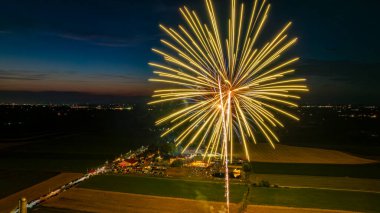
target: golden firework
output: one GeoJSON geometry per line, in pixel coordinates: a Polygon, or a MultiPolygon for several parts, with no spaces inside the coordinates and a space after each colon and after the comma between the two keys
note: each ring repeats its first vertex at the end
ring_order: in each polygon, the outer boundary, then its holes
{"type": "Polygon", "coordinates": [[[172,87],[154,91],[153,101],[148,104],[153,104],[187,100],[187,105],[180,104],[178,109],[157,121],[156,125],[167,123],[169,126],[162,136],[172,133],[176,129],[180,130],[175,139],[176,145],[184,144],[184,151],[191,145],[197,145],[197,151],[200,147],[205,146],[205,157],[209,154],[221,153],[226,159],[233,156],[233,144],[238,141],[243,145],[247,159],[250,160],[248,142],[258,143],[257,133],[259,133],[274,147],[279,140],[275,133],[273,128],[285,126],[277,117],[281,114],[293,119],[298,120],[296,116],[286,111],[290,107],[298,107],[294,101],[300,98],[296,93],[308,91],[304,78],[291,78],[287,77],[296,70],[287,68],[299,58],[282,59],[281,55],[297,42],[297,38],[289,39],[286,33],[291,24],[287,23],[273,38],[259,48],[257,42],[268,16],[270,5],[263,1],[254,1],[252,5],[250,15],[246,17],[246,9],[242,2],[239,6],[236,0],[230,0],[229,18],[226,27],[226,36],[222,35],[213,4],[211,0],[205,0],[209,19],[209,24],[203,24],[196,12],[184,7],[179,9],[186,22],[186,26],[179,25],[178,29],[169,28],[162,25],[159,26],[168,36],[170,40],[161,40],[162,44],[166,47],[166,51],[156,49],[152,50],[164,58],[165,63],[148,63],[155,68],[154,72],[158,77],[149,80],[164,83],[172,87]]]}

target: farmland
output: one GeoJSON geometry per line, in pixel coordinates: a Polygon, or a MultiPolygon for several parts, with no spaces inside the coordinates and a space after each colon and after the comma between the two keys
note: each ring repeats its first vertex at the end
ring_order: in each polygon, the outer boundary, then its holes
{"type": "MultiPolygon", "coordinates": [[[[55,176],[25,189],[17,192],[16,193],[12,192],[12,195],[0,199],[0,212],[8,212],[17,206],[18,201],[21,197],[25,197],[28,201],[36,199],[50,191],[55,189],[83,175],[79,173],[62,173],[55,176]]],[[[14,182],[8,182],[10,188],[14,189],[12,188],[18,183],[14,182]]],[[[31,176],[26,175],[26,178],[30,178],[30,180],[35,180],[29,177],[31,176]]],[[[16,181],[21,178],[14,178],[16,181]]],[[[9,187],[4,186],[5,190],[9,187]]],[[[24,181],[27,183],[29,181],[24,181]]]]}
{"type": "MultiPolygon", "coordinates": [[[[316,164],[365,164],[372,163],[376,162],[376,161],[363,158],[355,156],[339,151],[325,149],[304,147],[299,147],[280,144],[276,144],[275,149],[274,149],[268,144],[262,143],[250,146],[250,154],[252,161],[256,162],[279,163],[293,163],[316,164]]],[[[238,156],[244,157],[244,153],[239,152],[238,156]]]]}
{"type": "MultiPolygon", "coordinates": [[[[153,195],[184,198],[199,200],[220,201],[224,201],[224,186],[223,182],[201,181],[196,181],[176,179],[160,178],[136,176],[105,175],[107,176],[101,176],[95,177],[80,185],[79,187],[84,188],[131,193],[153,195]]],[[[244,184],[231,184],[231,201],[237,203],[243,200],[243,195],[247,188],[244,184]]]]}
{"type": "Polygon", "coordinates": [[[364,164],[345,165],[333,164],[317,164],[295,163],[274,163],[256,162],[252,163],[254,173],[263,174],[271,174],[294,175],[319,176],[336,177],[346,177],[363,178],[367,178],[380,179],[380,163],[364,164]]]}
{"type": "MultiPolygon", "coordinates": [[[[142,209],[147,208],[154,208],[157,210],[162,208],[161,200],[166,200],[167,205],[161,212],[170,212],[170,209],[177,209],[176,205],[183,199],[187,199],[199,201],[211,201],[211,203],[199,202],[200,208],[210,208],[210,204],[216,208],[220,208],[215,201],[223,201],[223,184],[204,181],[197,181],[173,179],[161,178],[154,178],[127,176],[107,176],[96,177],[83,184],[78,188],[72,190],[44,204],[44,207],[65,208],[73,208],[82,211],[94,211],[95,208],[111,209],[118,210],[142,205],[142,209]],[[136,195],[136,202],[127,202],[135,194],[146,195],[147,197],[136,195]],[[109,200],[104,200],[104,197],[113,198],[109,200]],[[90,206],[85,203],[95,203],[90,206]],[[111,193],[117,191],[117,195],[111,193]]],[[[359,192],[319,189],[277,188],[261,188],[253,187],[249,193],[248,202],[251,205],[276,206],[285,206],[301,208],[308,208],[331,209],[354,211],[376,212],[380,211],[377,201],[380,199],[380,193],[359,192]]],[[[241,205],[243,196],[248,190],[247,186],[240,184],[232,184],[232,190],[231,197],[234,203],[233,208],[237,209],[241,205]]],[[[193,204],[185,203],[183,209],[190,208],[194,208],[195,202],[187,201],[193,204]]]]}
{"type": "Polygon", "coordinates": [[[276,205],[280,206],[301,207],[327,209],[347,210],[351,211],[374,212],[380,212],[380,207],[377,202],[380,198],[380,193],[357,192],[329,190],[313,189],[302,189],[282,188],[278,189],[272,188],[255,188],[251,194],[249,199],[251,204],[268,205],[276,205]]]}
{"type": "Polygon", "coordinates": [[[138,116],[131,117],[131,111],[118,111],[72,110],[66,106],[54,107],[32,106],[8,107],[0,106],[0,113],[0,134],[0,184],[1,198],[29,187],[62,172],[75,172],[84,173],[89,169],[96,167],[120,154],[142,145],[152,143],[155,137],[146,124],[150,120],[149,115],[139,113],[138,116]]]}
{"type": "MultiPolygon", "coordinates": [[[[46,107],[39,106],[15,107],[0,110],[0,115],[3,121],[0,131],[0,175],[0,180],[3,197],[33,186],[62,172],[76,172],[83,173],[102,164],[107,160],[112,160],[119,155],[142,145],[167,144],[158,136],[162,129],[153,125],[161,110],[148,111],[145,105],[135,105],[132,111],[125,111],[86,109],[72,109],[68,106],[46,107]],[[18,184],[6,184],[13,182],[18,184]]],[[[283,205],[302,207],[306,205],[284,201],[287,196],[297,199],[298,194],[308,193],[311,197],[318,194],[329,198],[329,194],[339,196],[334,190],[317,189],[313,191],[308,188],[320,188],[379,191],[378,181],[380,177],[380,164],[377,163],[379,146],[376,129],[379,125],[376,119],[367,120],[361,119],[357,120],[337,117],[334,112],[314,109],[300,109],[302,123],[288,123],[289,129],[280,133],[281,142],[274,150],[267,144],[250,145],[253,171],[250,177],[253,182],[259,179],[268,180],[273,184],[306,187],[307,188],[271,191],[272,189],[256,189],[256,193],[276,196],[279,200],[257,199],[261,205],[276,205],[277,201],[283,205]],[[309,137],[304,134],[317,131],[318,137],[309,137]],[[309,116],[310,114],[323,116],[325,120],[317,116],[309,116]]],[[[185,199],[223,201],[224,190],[222,183],[214,183],[211,194],[208,184],[169,180],[165,179],[158,183],[159,188],[155,190],[155,184],[140,177],[126,184],[122,176],[110,181],[101,176],[85,183],[80,188],[116,191],[123,185],[130,186],[126,192],[143,194],[151,196],[178,197],[185,199]],[[148,181],[149,189],[139,187],[144,181],[148,181]],[[171,192],[161,192],[167,185],[171,192]],[[198,192],[190,191],[195,188],[199,188],[198,192]]],[[[240,203],[247,188],[238,184],[233,190],[235,203],[240,203]]],[[[364,192],[351,192],[350,196],[368,197],[368,201],[362,201],[370,206],[366,209],[373,209],[372,194],[359,194],[364,192]]],[[[336,204],[326,204],[326,208],[343,208],[336,204]]],[[[350,199],[341,194],[342,198],[350,199]]],[[[239,152],[238,146],[235,151],[239,152]]]]}
{"type": "MultiPolygon", "coordinates": [[[[116,212],[155,212],[159,213],[180,212],[218,212],[219,210],[223,210],[224,203],[200,200],[194,200],[178,198],[145,195],[96,190],[79,188],[76,188],[67,192],[61,197],[55,198],[42,206],[36,208],[31,212],[37,212],[66,213],[75,211],[79,213],[83,212],[107,212],[111,211],[116,212]]],[[[255,205],[249,204],[246,213],[260,213],[273,212],[290,213],[294,212],[301,213],[345,213],[340,210],[339,211],[307,208],[299,208],[279,206],[255,205]]],[[[231,203],[231,212],[238,212],[239,204],[231,203]]]]}
{"type": "Polygon", "coordinates": [[[0,172],[0,188],[2,189],[0,192],[0,199],[10,194],[12,194],[24,188],[38,183],[44,180],[52,177],[58,174],[57,172],[47,172],[25,171],[13,171],[3,170],[1,171],[0,172]]]}
{"type": "Polygon", "coordinates": [[[342,177],[320,176],[293,175],[266,174],[253,174],[249,177],[251,182],[259,182],[262,180],[268,181],[272,184],[283,186],[288,186],[304,188],[314,188],[333,189],[346,190],[359,191],[380,192],[380,179],[374,179],[342,177]]]}

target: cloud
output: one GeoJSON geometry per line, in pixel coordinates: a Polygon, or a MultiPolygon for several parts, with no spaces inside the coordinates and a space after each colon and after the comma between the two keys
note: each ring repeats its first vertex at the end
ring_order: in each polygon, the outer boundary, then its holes
{"type": "Polygon", "coordinates": [[[33,81],[46,79],[48,77],[48,73],[34,72],[22,70],[0,70],[0,80],[27,80],[33,81]]]}
{"type": "Polygon", "coordinates": [[[79,34],[67,33],[57,33],[55,35],[61,38],[66,39],[86,42],[95,45],[99,46],[112,47],[129,47],[138,45],[147,41],[150,41],[155,40],[158,35],[134,35],[133,37],[127,38],[121,37],[117,37],[105,35],[98,35],[94,34],[92,35],[88,34],[88,35],[83,34],[83,35],[79,34]]]}
{"type": "Polygon", "coordinates": [[[66,91],[0,91],[0,103],[13,103],[46,104],[54,103],[61,104],[74,104],[83,103],[90,104],[123,103],[146,103],[148,98],[140,95],[147,95],[144,93],[134,93],[134,92],[122,94],[98,94],[86,92],[66,91]]]}
{"type": "Polygon", "coordinates": [[[142,76],[127,73],[103,72],[94,72],[90,73],[86,72],[64,71],[65,70],[59,71],[48,70],[44,71],[26,70],[0,70],[0,91],[66,91],[83,92],[99,94],[121,95],[148,94],[153,89],[147,84],[147,80],[142,76]]]}
{"type": "Polygon", "coordinates": [[[112,73],[102,72],[90,73],[75,71],[46,71],[24,70],[0,70],[0,82],[9,80],[24,81],[42,81],[40,82],[56,81],[72,83],[81,83],[98,84],[99,86],[103,84],[114,84],[112,83],[130,85],[137,84],[146,83],[145,78],[137,75],[120,73],[112,73]]]}
{"type": "Polygon", "coordinates": [[[137,84],[146,83],[146,79],[143,77],[135,75],[127,74],[109,73],[101,72],[99,73],[93,73],[86,75],[85,76],[85,80],[86,78],[88,82],[102,82],[106,83],[107,82],[111,82],[123,84],[137,84]]]}

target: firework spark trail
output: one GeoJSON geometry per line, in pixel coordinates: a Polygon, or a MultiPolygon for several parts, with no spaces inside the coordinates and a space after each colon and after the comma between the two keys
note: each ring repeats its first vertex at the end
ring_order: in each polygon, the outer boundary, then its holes
{"type": "Polygon", "coordinates": [[[224,110],[223,95],[220,82],[220,79],[218,79],[219,90],[220,102],[220,108],[222,112],[221,114],[222,118],[223,132],[224,155],[225,173],[225,194],[226,200],[227,212],[229,212],[229,201],[230,203],[229,196],[229,178],[228,159],[228,140],[227,138],[228,120],[230,112],[230,97],[231,93],[230,90],[228,94],[227,105],[227,110],[225,113],[224,110]],[[227,116],[227,120],[226,122],[226,118],[227,116]]]}
{"type": "MultiPolygon", "coordinates": [[[[203,24],[196,12],[184,7],[179,9],[187,25],[179,25],[178,30],[160,25],[161,29],[168,35],[169,40],[160,40],[167,50],[151,49],[163,57],[165,63],[148,63],[155,68],[154,72],[158,77],[149,80],[173,86],[166,89],[156,90],[153,96],[154,100],[148,104],[186,101],[187,105],[179,105],[179,108],[170,114],[156,121],[156,125],[169,124],[169,128],[160,136],[171,134],[176,135],[175,142],[177,146],[184,145],[183,152],[189,147],[198,143],[196,151],[205,146],[204,160],[221,152],[226,169],[226,176],[228,176],[228,164],[233,158],[233,144],[237,142],[241,143],[248,161],[250,161],[249,148],[249,142],[256,143],[261,140],[265,140],[274,148],[279,139],[273,130],[279,127],[284,127],[283,123],[276,117],[283,116],[298,120],[296,116],[288,112],[284,107],[297,107],[293,100],[301,99],[296,93],[308,91],[303,78],[287,78],[296,70],[287,68],[298,60],[298,58],[283,59],[284,52],[296,43],[297,38],[289,39],[286,33],[292,22],[287,23],[273,38],[263,45],[257,45],[260,35],[268,18],[270,6],[265,0],[254,0],[252,6],[250,15],[246,18],[247,9],[243,3],[239,5],[237,0],[230,0],[229,20],[223,26],[228,29],[226,35],[221,33],[215,9],[212,0],[205,0],[209,20],[209,24],[203,24]]],[[[228,202],[228,177],[226,177],[226,198],[228,202]]]]}

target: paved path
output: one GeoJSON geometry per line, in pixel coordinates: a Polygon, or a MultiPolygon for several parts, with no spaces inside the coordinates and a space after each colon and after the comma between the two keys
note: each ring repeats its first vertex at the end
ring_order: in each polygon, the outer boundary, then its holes
{"type": "Polygon", "coordinates": [[[11,195],[2,199],[0,199],[0,212],[9,212],[13,209],[18,205],[18,200],[22,197],[26,197],[28,201],[36,199],[47,193],[51,190],[53,190],[69,182],[82,176],[84,175],[80,173],[61,173],[51,178],[30,187],[18,192],[11,195]]]}

